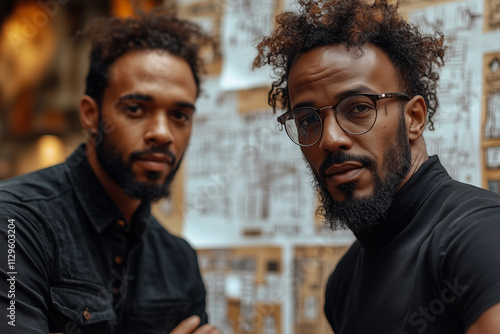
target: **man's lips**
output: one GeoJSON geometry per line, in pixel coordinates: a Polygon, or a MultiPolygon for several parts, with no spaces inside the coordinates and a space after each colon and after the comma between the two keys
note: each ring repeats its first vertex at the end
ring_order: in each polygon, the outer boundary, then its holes
{"type": "Polygon", "coordinates": [[[359,174],[360,174],[364,167],[362,164],[351,162],[345,163],[338,165],[334,165],[326,169],[324,174],[326,178],[333,182],[336,186],[337,185],[345,183],[350,182],[357,178],[359,174]]]}
{"type": "Polygon", "coordinates": [[[173,159],[169,155],[165,155],[160,153],[155,153],[151,154],[143,155],[136,159],[135,161],[145,168],[149,170],[156,171],[162,171],[166,169],[174,163],[173,159]]]}

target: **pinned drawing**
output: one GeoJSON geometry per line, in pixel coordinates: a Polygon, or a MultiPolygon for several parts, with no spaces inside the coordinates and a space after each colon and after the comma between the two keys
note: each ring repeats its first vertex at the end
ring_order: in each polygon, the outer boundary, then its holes
{"type": "Polygon", "coordinates": [[[294,272],[293,276],[294,280],[293,286],[294,310],[294,323],[295,333],[306,334],[331,334],[331,329],[323,313],[325,287],[329,276],[335,267],[337,263],[347,250],[347,246],[314,246],[310,247],[296,247],[294,250],[294,263],[293,268],[294,272]]]}
{"type": "Polygon", "coordinates": [[[484,126],[484,139],[500,139],[500,53],[495,55],[486,56],[485,60],[487,63],[487,68],[485,72],[485,81],[486,113],[486,118],[484,126]]]}
{"type": "Polygon", "coordinates": [[[198,251],[200,269],[206,283],[207,295],[207,309],[210,314],[210,323],[218,327],[223,333],[274,334],[282,333],[281,307],[283,302],[282,283],[283,278],[280,249],[271,247],[257,248],[207,249],[198,251]]]}
{"type": "Polygon", "coordinates": [[[489,169],[500,169],[500,147],[488,147],[490,148],[486,148],[485,152],[486,158],[486,168],[489,169]]]}
{"type": "Polygon", "coordinates": [[[476,73],[481,73],[481,49],[480,42],[477,37],[482,34],[483,11],[482,4],[477,1],[466,1],[455,3],[447,3],[413,11],[410,14],[410,20],[418,26],[424,32],[442,31],[447,38],[448,48],[445,60],[445,65],[440,74],[440,84],[438,92],[440,107],[435,116],[435,131],[426,130],[424,134],[429,154],[438,154],[442,162],[452,177],[460,181],[481,186],[481,169],[479,148],[480,142],[479,128],[480,124],[481,92],[481,77],[476,73]]]}
{"type": "Polygon", "coordinates": [[[485,0],[486,7],[485,24],[485,30],[500,30],[500,0],[485,0]]]}
{"type": "Polygon", "coordinates": [[[229,91],[247,89],[264,86],[269,86],[272,80],[267,69],[263,68],[252,70],[252,65],[253,59],[256,55],[255,45],[263,36],[267,36],[271,32],[273,24],[273,18],[277,4],[277,0],[226,0],[225,5],[225,12],[222,18],[221,29],[222,40],[221,43],[223,59],[221,78],[220,79],[222,89],[229,91]]]}
{"type": "Polygon", "coordinates": [[[276,129],[276,116],[270,111],[242,115],[234,114],[200,116],[195,121],[190,146],[187,154],[186,203],[186,223],[184,233],[195,245],[203,247],[207,242],[223,244],[233,243],[248,238],[294,237],[295,236],[317,234],[314,218],[314,194],[310,184],[310,175],[299,148],[289,140],[284,133],[276,129]]]}
{"type": "Polygon", "coordinates": [[[490,190],[496,192],[500,192],[500,98],[500,45],[499,52],[490,53],[485,55],[483,61],[483,101],[483,154],[484,160],[483,185],[490,190]]]}

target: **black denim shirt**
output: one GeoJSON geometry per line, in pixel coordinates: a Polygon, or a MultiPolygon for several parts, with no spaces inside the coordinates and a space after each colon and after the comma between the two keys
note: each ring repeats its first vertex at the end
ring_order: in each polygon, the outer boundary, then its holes
{"type": "Polygon", "coordinates": [[[130,222],[125,221],[120,211],[107,195],[88,163],[82,145],[65,163],[5,181],[0,184],[0,333],[38,333],[61,332],[69,334],[98,333],[167,333],[181,321],[192,315],[200,316],[203,324],[207,322],[205,310],[205,288],[199,271],[196,254],[186,241],[167,232],[150,213],[150,203],[142,203],[130,222]]]}

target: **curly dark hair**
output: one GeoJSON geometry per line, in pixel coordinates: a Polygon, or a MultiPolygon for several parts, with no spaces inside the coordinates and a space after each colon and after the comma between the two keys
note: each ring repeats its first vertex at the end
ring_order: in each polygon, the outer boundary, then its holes
{"type": "Polygon", "coordinates": [[[288,93],[288,77],[291,66],[300,55],[316,47],[335,44],[344,44],[347,48],[358,47],[361,52],[364,44],[372,44],[383,50],[396,68],[403,89],[410,96],[421,95],[427,104],[428,110],[429,129],[434,130],[433,117],[439,104],[436,92],[439,75],[439,68],[444,65],[445,42],[443,34],[439,32],[429,35],[422,35],[415,26],[405,21],[398,13],[399,1],[389,4],[387,0],[377,0],[373,3],[361,0],[298,0],[299,7],[297,12],[283,12],[276,17],[276,28],[270,36],[264,38],[257,47],[258,54],[253,63],[254,67],[271,65],[278,80],[273,82],[268,98],[268,102],[275,112],[278,104],[283,108],[290,109],[290,99],[288,93]]]}
{"type": "Polygon", "coordinates": [[[136,16],[128,18],[113,17],[96,19],[78,34],[91,39],[90,65],[86,81],[85,93],[95,99],[99,106],[102,102],[103,94],[109,79],[109,68],[115,60],[129,51],[140,50],[164,50],[173,55],[182,57],[189,65],[193,73],[199,96],[200,88],[200,76],[203,69],[203,64],[199,54],[200,47],[209,41],[209,37],[205,34],[197,24],[177,18],[174,8],[159,7],[147,13],[138,12],[136,16]]]}

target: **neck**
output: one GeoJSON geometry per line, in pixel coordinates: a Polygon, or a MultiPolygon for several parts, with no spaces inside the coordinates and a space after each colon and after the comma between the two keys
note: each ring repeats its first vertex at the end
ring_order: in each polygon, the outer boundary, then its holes
{"type": "Polygon", "coordinates": [[[396,191],[398,191],[417,171],[423,163],[429,159],[428,154],[426,150],[425,142],[422,136],[410,144],[411,154],[411,165],[409,170],[406,176],[403,180],[399,185],[396,191]]]}
{"type": "Polygon", "coordinates": [[[129,197],[124,191],[108,174],[102,167],[98,160],[97,155],[95,150],[95,146],[92,142],[88,142],[86,148],[87,158],[90,165],[107,194],[120,210],[127,221],[131,220],[133,215],[141,203],[140,199],[129,197]]]}

